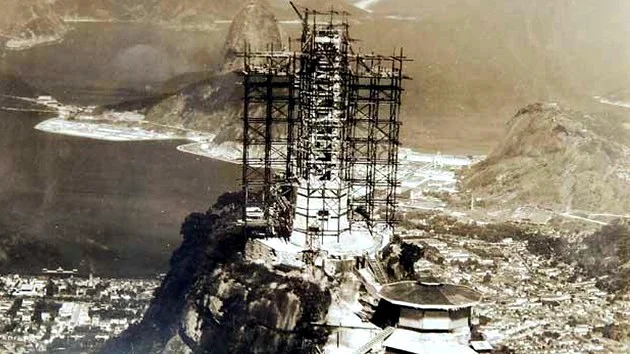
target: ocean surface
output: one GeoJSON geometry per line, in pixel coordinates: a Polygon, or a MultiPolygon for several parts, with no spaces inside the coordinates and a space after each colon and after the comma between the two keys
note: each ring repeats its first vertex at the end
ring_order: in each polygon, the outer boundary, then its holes
{"type": "MultiPolygon", "coordinates": [[[[240,174],[238,166],[176,151],[179,141],[128,142],[109,142],[45,133],[32,129],[36,124],[51,117],[35,113],[0,111],[0,234],[46,241],[62,258],[30,260],[34,268],[60,266],[103,275],[130,276],[147,276],[166,271],[171,253],[180,243],[179,229],[184,218],[191,212],[207,210],[221,193],[239,189],[240,174]]],[[[146,93],[143,89],[186,71],[199,69],[190,50],[206,50],[200,38],[191,38],[185,33],[155,32],[143,26],[100,24],[87,24],[81,26],[61,43],[8,54],[3,64],[22,77],[40,94],[50,94],[65,102],[100,104],[141,97],[146,93]],[[150,66],[159,61],[161,66],[134,73],[142,65],[150,66]],[[150,57],[151,62],[143,64],[150,57]]],[[[2,271],[19,271],[5,264],[2,271]]]]}

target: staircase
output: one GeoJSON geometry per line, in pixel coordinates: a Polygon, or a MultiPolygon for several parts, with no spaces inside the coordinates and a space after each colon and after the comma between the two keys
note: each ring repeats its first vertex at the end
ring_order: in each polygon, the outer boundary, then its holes
{"type": "Polygon", "coordinates": [[[387,284],[390,282],[389,281],[388,277],[381,264],[378,260],[371,257],[367,257],[367,262],[376,280],[381,284],[387,284]]]}
{"type": "Polygon", "coordinates": [[[381,331],[373,338],[353,353],[358,354],[362,354],[369,353],[375,346],[379,345],[383,342],[394,332],[395,328],[393,327],[387,327],[381,331]]]}

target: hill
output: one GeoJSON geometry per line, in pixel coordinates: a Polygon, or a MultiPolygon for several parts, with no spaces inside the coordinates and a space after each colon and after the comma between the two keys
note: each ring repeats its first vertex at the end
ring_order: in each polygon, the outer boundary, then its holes
{"type": "Polygon", "coordinates": [[[630,139],[630,130],[626,129],[618,122],[614,124],[607,120],[562,108],[556,104],[538,104],[523,107],[508,123],[506,134],[484,161],[472,166],[470,170],[464,172],[461,189],[470,191],[490,205],[505,207],[520,205],[533,205],[562,210],[579,210],[626,213],[630,208],[630,148],[627,144],[630,139]]]}
{"type": "Polygon", "coordinates": [[[34,45],[56,40],[60,38],[68,29],[61,17],[54,9],[52,2],[41,0],[31,1],[7,0],[2,3],[2,10],[0,13],[0,42],[4,42],[5,46],[16,49],[27,48],[34,45]]]}
{"type": "MultiPolygon", "coordinates": [[[[87,2],[80,0],[55,0],[54,5],[56,12],[67,17],[73,17],[92,18],[104,20],[130,21],[177,26],[212,26],[215,20],[228,20],[234,17],[242,7],[257,0],[142,0],[95,0],[87,2]]],[[[357,13],[362,12],[343,0],[296,0],[297,4],[320,9],[327,9],[331,7],[341,10],[347,10],[357,13]]],[[[287,1],[281,0],[271,0],[270,5],[275,15],[285,18],[294,18],[295,16],[287,1]]]]}
{"type": "Polygon", "coordinates": [[[36,90],[31,86],[12,72],[3,68],[0,65],[0,105],[3,106],[6,104],[12,106],[23,106],[25,102],[16,100],[5,96],[12,96],[31,97],[35,96],[36,90]]]}
{"type": "MultiPolygon", "coordinates": [[[[402,131],[404,142],[416,148],[463,153],[487,153],[501,136],[503,117],[529,102],[554,100],[572,107],[598,104],[592,97],[616,91],[630,80],[630,63],[624,53],[630,53],[630,37],[624,35],[630,28],[626,15],[630,9],[630,3],[611,0],[580,2],[565,0],[537,0],[526,2],[518,0],[448,0],[444,1],[414,0],[347,1],[343,0],[304,0],[297,3],[324,10],[332,7],[351,11],[352,37],[363,40],[354,46],[389,54],[394,47],[404,47],[408,56],[415,60],[407,64],[407,73],[415,79],[406,83],[402,118],[406,126],[402,131]],[[356,4],[366,7],[371,13],[356,9],[356,4]]],[[[223,40],[229,30],[227,24],[248,1],[208,0],[99,0],[91,1],[65,0],[26,2],[11,0],[8,5],[52,3],[56,13],[64,17],[83,16],[109,20],[131,21],[161,25],[171,29],[181,25],[208,25],[213,29],[203,33],[218,50],[199,53],[201,65],[190,68],[169,69],[168,74],[179,75],[184,71],[203,71],[206,63],[218,61],[220,46],[213,43],[223,40]]],[[[279,20],[296,20],[296,16],[285,0],[269,0],[267,9],[279,20]]],[[[294,39],[300,27],[284,21],[280,28],[294,39]]],[[[23,24],[36,23],[7,13],[0,16],[23,24]]],[[[162,60],[151,61],[146,58],[147,67],[161,67],[162,60]]],[[[158,81],[169,80],[161,75],[148,84],[155,86],[158,81]]],[[[130,71],[119,73],[124,78],[130,71]]],[[[155,57],[151,51],[146,57],[155,57]]]]}
{"type": "Polygon", "coordinates": [[[585,272],[588,277],[599,277],[608,276],[610,278],[600,282],[599,286],[613,292],[620,291],[627,293],[630,289],[630,219],[616,220],[607,225],[585,238],[582,243],[582,247],[574,253],[573,258],[585,272]]]}
{"type": "Polygon", "coordinates": [[[88,2],[77,0],[56,0],[55,5],[56,11],[66,17],[92,18],[104,20],[130,21],[174,25],[201,25],[211,23],[215,20],[227,18],[243,4],[244,0],[237,1],[219,0],[184,1],[168,0],[97,0],[88,2]]]}
{"type": "Polygon", "coordinates": [[[230,26],[224,46],[224,64],[222,70],[224,72],[236,70],[242,67],[242,59],[238,60],[236,53],[243,52],[248,45],[252,51],[264,50],[271,46],[279,49],[282,45],[282,36],[275,16],[271,10],[268,2],[263,0],[252,2],[243,7],[240,11],[234,18],[230,26]]]}
{"type": "Polygon", "coordinates": [[[364,39],[358,45],[380,52],[390,53],[393,46],[404,47],[406,54],[415,60],[407,65],[407,72],[414,80],[407,82],[402,115],[405,125],[402,131],[404,142],[428,150],[438,149],[461,153],[487,153],[502,136],[502,118],[530,102],[555,101],[574,107],[579,102],[592,101],[592,96],[624,87],[630,78],[630,62],[624,54],[630,52],[630,37],[623,35],[630,30],[630,24],[624,19],[630,10],[630,3],[613,0],[594,1],[544,0],[525,1],[515,0],[449,0],[443,1],[421,0],[381,0],[372,2],[368,9],[372,11],[371,20],[351,27],[354,37],[364,39]]]}
{"type": "Polygon", "coordinates": [[[242,112],[242,90],[239,84],[240,78],[233,71],[242,65],[235,53],[243,51],[245,42],[253,50],[263,50],[269,46],[280,48],[282,44],[282,36],[275,16],[266,1],[260,0],[247,5],[235,16],[226,38],[223,51],[223,64],[214,75],[206,74],[206,78],[192,84],[152,106],[147,110],[147,119],[160,124],[168,125],[213,132],[220,132],[219,140],[236,140],[241,130],[240,116],[242,112]]]}
{"type": "Polygon", "coordinates": [[[318,284],[306,281],[300,276],[296,277],[243,260],[245,241],[242,230],[234,225],[240,211],[239,194],[224,194],[207,213],[192,213],[181,226],[182,244],[173,254],[169,271],[155,295],[150,307],[139,324],[133,325],[120,336],[107,343],[101,353],[121,354],[138,352],[150,354],[201,353],[288,353],[307,352],[326,341],[328,332],[313,327],[311,323],[320,320],[325,315],[331,300],[330,293],[318,284]]]}

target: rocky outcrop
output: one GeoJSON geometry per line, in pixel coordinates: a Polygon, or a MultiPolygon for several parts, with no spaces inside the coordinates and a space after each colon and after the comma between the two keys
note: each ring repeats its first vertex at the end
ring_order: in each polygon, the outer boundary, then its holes
{"type": "Polygon", "coordinates": [[[330,296],[316,284],[306,282],[299,278],[285,277],[256,264],[235,262],[216,270],[203,281],[204,287],[200,289],[196,311],[206,314],[202,331],[186,331],[187,335],[200,336],[200,341],[195,341],[199,347],[206,348],[212,346],[213,352],[220,353],[271,352],[293,352],[299,348],[308,348],[325,342],[327,332],[316,331],[311,324],[322,319],[330,302],[330,296]]]}
{"type": "Polygon", "coordinates": [[[191,354],[194,352],[184,342],[180,336],[175,336],[169,340],[164,349],[159,354],[191,354]]]}
{"type": "Polygon", "coordinates": [[[286,275],[258,264],[247,262],[243,256],[245,241],[242,231],[234,224],[240,210],[238,193],[223,196],[208,213],[195,213],[190,215],[182,226],[183,243],[171,258],[171,269],[162,283],[141,323],[131,327],[118,338],[108,343],[101,353],[137,353],[233,353],[266,352],[281,353],[306,352],[325,343],[329,332],[314,327],[313,323],[321,320],[326,313],[331,300],[329,291],[317,284],[286,275]]]}
{"type": "Polygon", "coordinates": [[[556,104],[542,104],[538,103],[523,108],[510,120],[506,134],[485,160],[475,165],[463,175],[461,190],[471,191],[475,196],[483,199],[486,205],[506,206],[523,205],[533,205],[562,210],[580,210],[625,213],[630,209],[630,150],[629,144],[630,131],[619,124],[562,108],[556,104]]]}
{"type": "Polygon", "coordinates": [[[281,49],[282,43],[282,36],[277,21],[266,0],[253,0],[248,3],[235,17],[230,27],[224,48],[224,64],[223,71],[233,71],[242,68],[242,59],[237,58],[237,53],[245,51],[247,49],[253,51],[262,51],[273,48],[277,50],[281,49]]]}
{"type": "Polygon", "coordinates": [[[419,253],[416,259],[412,259],[410,263],[412,268],[409,268],[409,262],[404,262],[408,257],[403,256],[403,253],[408,252],[410,246],[411,247],[417,248],[417,246],[402,242],[402,240],[397,239],[386,247],[383,251],[383,258],[382,262],[389,278],[394,281],[397,281],[409,279],[414,279],[415,273],[412,264],[420,258],[421,254],[419,253]]]}

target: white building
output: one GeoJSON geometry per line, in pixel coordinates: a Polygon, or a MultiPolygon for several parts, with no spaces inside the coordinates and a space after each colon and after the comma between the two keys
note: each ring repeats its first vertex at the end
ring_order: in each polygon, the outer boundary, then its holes
{"type": "Polygon", "coordinates": [[[399,308],[398,327],[424,333],[448,333],[461,344],[467,344],[470,339],[470,331],[472,319],[472,307],[480,302],[481,294],[469,287],[458,285],[434,283],[425,283],[413,281],[404,281],[383,286],[378,293],[380,298],[399,308]]]}

